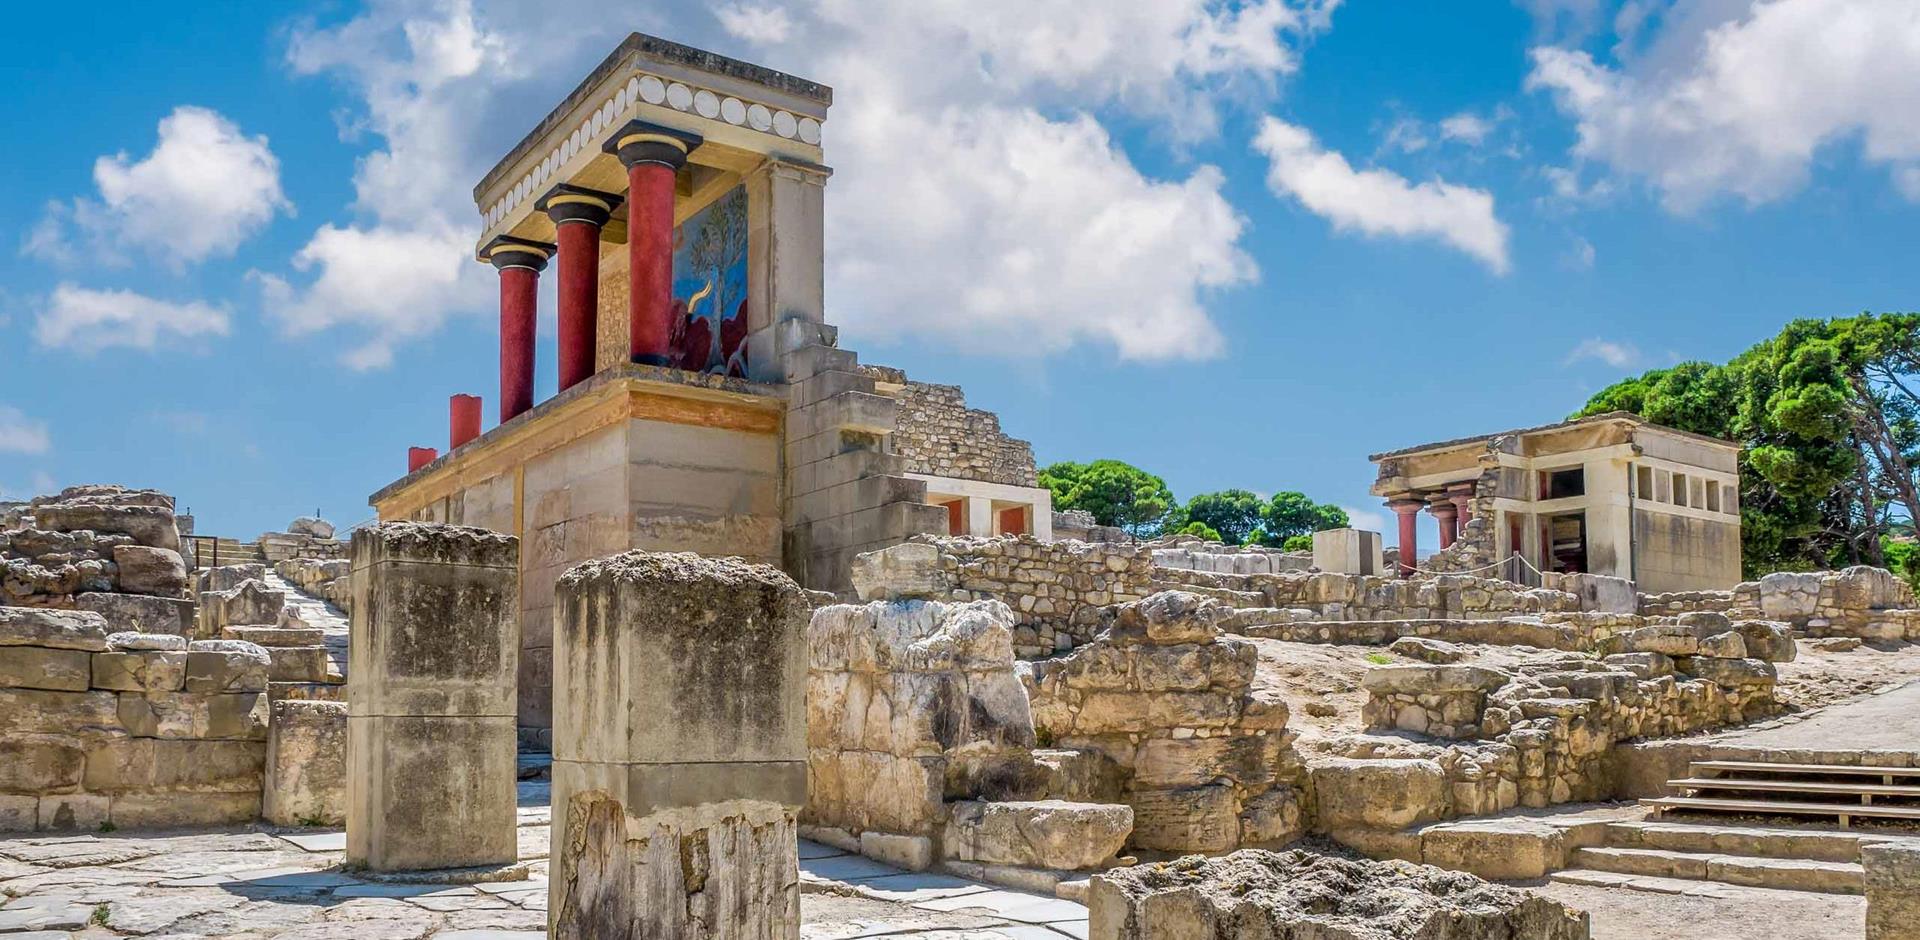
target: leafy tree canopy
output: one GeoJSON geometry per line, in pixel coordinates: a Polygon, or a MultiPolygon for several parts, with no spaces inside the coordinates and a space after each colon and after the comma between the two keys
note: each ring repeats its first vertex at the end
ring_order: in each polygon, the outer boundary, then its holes
{"type": "Polygon", "coordinates": [[[1219,492],[1195,495],[1185,505],[1185,516],[1189,523],[1200,523],[1217,532],[1221,540],[1230,544],[1242,544],[1263,521],[1265,504],[1256,494],[1243,489],[1231,489],[1219,492]]]}
{"type": "Polygon", "coordinates": [[[1121,461],[1104,459],[1087,463],[1061,462],[1050,465],[1039,472],[1039,483],[1052,491],[1055,509],[1089,511],[1099,524],[1119,527],[1136,536],[1150,537],[1159,533],[1178,503],[1162,478],[1121,461]]]}

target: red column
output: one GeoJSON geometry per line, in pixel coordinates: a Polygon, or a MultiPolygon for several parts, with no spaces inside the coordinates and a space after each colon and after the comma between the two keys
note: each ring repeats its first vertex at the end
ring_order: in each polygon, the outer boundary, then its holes
{"type": "Polygon", "coordinates": [[[502,236],[488,246],[486,257],[500,272],[500,422],[504,423],[532,408],[534,355],[538,274],[544,268],[553,249],[553,245],[502,236]]]}
{"type": "Polygon", "coordinates": [[[481,428],[482,399],[476,395],[456,394],[450,397],[449,406],[449,451],[457,449],[480,435],[481,428]]]}
{"type": "Polygon", "coordinates": [[[438,453],[435,448],[415,447],[409,447],[407,458],[408,473],[415,472],[437,459],[438,453]]]}
{"type": "Polygon", "coordinates": [[[1458,529],[1463,535],[1467,524],[1472,518],[1472,511],[1471,504],[1474,493],[1473,486],[1449,489],[1449,499],[1456,508],[1458,529]]]}
{"type": "Polygon", "coordinates": [[[618,195],[561,184],[544,195],[535,207],[546,212],[556,225],[558,253],[558,389],[563,392],[594,373],[601,231],[621,199],[618,195]]]}
{"type": "Polygon", "coordinates": [[[628,171],[628,245],[630,265],[630,337],[632,362],[663,366],[672,364],[672,262],[676,171],[685,164],[689,153],[703,142],[701,137],[635,120],[622,127],[602,145],[604,150],[616,154],[628,171]]]}
{"type": "Polygon", "coordinates": [[[1417,515],[1426,505],[1424,501],[1408,497],[1387,501],[1387,506],[1398,514],[1398,523],[1400,566],[1402,577],[1410,576],[1417,561],[1417,515]]]}
{"type": "Polygon", "coordinates": [[[1458,532],[1456,510],[1452,503],[1443,496],[1428,504],[1428,511],[1433,514],[1438,523],[1439,535],[1439,547],[1443,550],[1447,549],[1456,541],[1458,532]]]}

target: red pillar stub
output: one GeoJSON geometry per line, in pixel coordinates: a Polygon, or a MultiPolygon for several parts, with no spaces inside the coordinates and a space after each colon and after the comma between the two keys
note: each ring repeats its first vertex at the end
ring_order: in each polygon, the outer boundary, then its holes
{"type": "Polygon", "coordinates": [[[478,396],[463,394],[454,394],[449,399],[449,451],[457,449],[479,436],[482,422],[482,399],[478,396]]]}
{"type": "Polygon", "coordinates": [[[673,364],[673,335],[672,273],[675,179],[691,153],[704,142],[701,136],[648,122],[631,121],[616,130],[603,144],[603,151],[617,155],[628,172],[628,244],[630,267],[629,329],[631,361],[664,367],[673,364]]]}
{"type": "Polygon", "coordinates": [[[408,473],[416,472],[434,461],[438,456],[437,450],[429,447],[409,447],[407,458],[408,473]]]}
{"type": "Polygon", "coordinates": [[[564,391],[589,377],[594,372],[601,232],[613,212],[624,200],[620,195],[560,183],[541,197],[535,207],[546,213],[556,226],[557,262],[558,390],[564,391]]]}
{"type": "Polygon", "coordinates": [[[537,318],[537,291],[538,275],[554,252],[555,245],[507,236],[499,236],[482,249],[481,257],[498,268],[500,280],[500,422],[504,423],[532,408],[535,327],[537,318]]]}
{"type": "Polygon", "coordinates": [[[1435,518],[1438,524],[1439,538],[1439,549],[1444,550],[1452,546],[1458,535],[1456,510],[1451,501],[1444,497],[1437,497],[1428,502],[1428,510],[1435,518]]]}

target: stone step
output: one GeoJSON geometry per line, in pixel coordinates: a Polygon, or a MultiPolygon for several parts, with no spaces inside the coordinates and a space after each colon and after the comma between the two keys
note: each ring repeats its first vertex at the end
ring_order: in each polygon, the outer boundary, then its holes
{"type": "Polygon", "coordinates": [[[1628,821],[1607,824],[1604,835],[1605,843],[1609,847],[1655,849],[1668,851],[1843,862],[1858,862],[1861,837],[1853,833],[1761,827],[1700,825],[1680,823],[1628,821]]]}
{"type": "Polygon", "coordinates": [[[1920,778],[1920,767],[1881,767],[1826,764],[1786,763],[1728,760],[1691,761],[1689,773],[1697,777],[1708,772],[1723,774],[1736,773],[1801,776],[1861,776],[1879,778],[1884,783],[1893,783],[1895,778],[1920,778]]]}
{"type": "Polygon", "coordinates": [[[1745,886],[1829,893],[1859,894],[1863,891],[1864,877],[1860,864],[1800,859],[1708,854],[1650,849],[1596,847],[1576,849],[1569,862],[1582,869],[1639,876],[1720,882],[1745,886]]]}
{"type": "Polygon", "coordinates": [[[1671,789],[1797,793],[1854,796],[1861,797],[1863,802],[1869,802],[1871,797],[1880,796],[1908,798],[1920,797],[1920,786],[1901,784],[1889,784],[1860,780],[1853,782],[1816,781],[1785,779],[1691,777],[1667,781],[1671,789]]]}
{"type": "Polygon", "coordinates": [[[1835,817],[1844,827],[1854,818],[1864,817],[1913,820],[1920,819],[1920,806],[1902,806],[1875,804],[1788,801],[1784,800],[1746,800],[1703,797],[1663,797],[1644,799],[1639,802],[1661,813],[1675,810],[1746,815],[1773,815],[1835,817]]]}
{"type": "Polygon", "coordinates": [[[346,701],[346,687],[343,682],[277,682],[269,681],[269,701],[299,700],[346,701]]]}
{"type": "Polygon", "coordinates": [[[228,638],[253,642],[263,647],[278,648],[318,646],[324,642],[325,632],[319,628],[254,625],[228,626],[225,631],[228,638]]]}

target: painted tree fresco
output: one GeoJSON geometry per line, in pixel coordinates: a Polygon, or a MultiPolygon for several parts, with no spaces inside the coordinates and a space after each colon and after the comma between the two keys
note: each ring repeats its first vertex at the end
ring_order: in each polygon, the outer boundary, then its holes
{"type": "Polygon", "coordinates": [[[736,187],[688,219],[675,232],[673,263],[673,290],[677,332],[674,341],[679,368],[744,376],[747,370],[747,271],[748,251],[747,196],[744,187],[736,187]]]}

